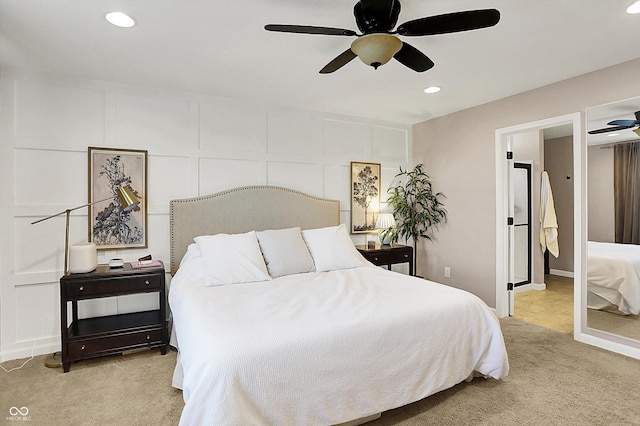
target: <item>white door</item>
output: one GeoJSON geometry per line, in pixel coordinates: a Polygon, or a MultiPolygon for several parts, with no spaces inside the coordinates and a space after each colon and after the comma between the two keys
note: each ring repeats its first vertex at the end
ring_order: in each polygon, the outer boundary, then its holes
{"type": "Polygon", "coordinates": [[[514,173],[515,174],[511,137],[509,136],[507,146],[507,172],[508,191],[507,214],[508,221],[507,224],[508,246],[508,281],[507,285],[508,299],[508,315],[511,316],[514,312],[514,289],[513,284],[515,281],[515,236],[514,217],[515,203],[514,199],[515,187],[514,173]]]}

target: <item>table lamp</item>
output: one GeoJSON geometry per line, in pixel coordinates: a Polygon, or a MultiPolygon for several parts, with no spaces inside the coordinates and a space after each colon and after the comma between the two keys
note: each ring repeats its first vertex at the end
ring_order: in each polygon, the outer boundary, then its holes
{"type": "Polygon", "coordinates": [[[380,230],[380,241],[382,245],[390,245],[389,228],[395,227],[396,223],[393,213],[382,213],[378,215],[375,227],[376,229],[380,230]]]}
{"type": "MultiPolygon", "coordinates": [[[[103,199],[67,209],[63,211],[38,220],[31,223],[32,225],[64,214],[66,215],[66,230],[64,256],[64,275],[69,275],[69,226],[70,212],[102,202],[113,199],[113,197],[109,197],[104,199],[103,199]]],[[[136,207],[141,201],[135,196],[133,191],[130,186],[124,186],[116,189],[116,193],[120,204],[124,211],[129,211],[136,207]]]]}

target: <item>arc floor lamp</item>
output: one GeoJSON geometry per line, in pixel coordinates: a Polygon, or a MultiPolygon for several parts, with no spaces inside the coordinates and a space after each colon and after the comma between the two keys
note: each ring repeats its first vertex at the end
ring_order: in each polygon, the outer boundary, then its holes
{"type": "MultiPolygon", "coordinates": [[[[66,215],[66,227],[64,256],[64,275],[69,275],[69,225],[70,213],[73,211],[99,203],[105,201],[113,199],[113,196],[100,200],[88,203],[75,207],[67,209],[63,211],[32,222],[31,223],[32,225],[64,214],[66,215]]],[[[124,186],[116,189],[116,194],[123,211],[129,211],[136,207],[141,201],[135,196],[133,191],[130,186],[124,186]]]]}

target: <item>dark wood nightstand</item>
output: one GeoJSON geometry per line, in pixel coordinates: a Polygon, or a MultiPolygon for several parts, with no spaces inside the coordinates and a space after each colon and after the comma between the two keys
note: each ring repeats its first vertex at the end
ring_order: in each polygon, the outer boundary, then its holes
{"type": "Polygon", "coordinates": [[[361,254],[369,261],[375,265],[380,266],[387,265],[388,269],[391,270],[391,265],[401,263],[409,263],[409,274],[413,275],[414,268],[413,257],[413,249],[411,246],[401,245],[378,245],[376,244],[372,249],[365,245],[356,245],[356,247],[361,254]]]}
{"type": "Polygon", "coordinates": [[[160,347],[163,355],[167,353],[168,341],[168,333],[166,313],[166,298],[164,266],[133,269],[129,263],[125,263],[124,267],[111,269],[106,265],[99,265],[94,272],[65,275],[60,280],[62,364],[65,373],[69,371],[71,362],[91,358],[132,350],[160,347]],[[159,309],[155,310],[81,319],[78,318],[78,301],[91,299],[154,292],[159,294],[159,309]],[[67,303],[71,302],[72,322],[68,326],[67,303]]]}

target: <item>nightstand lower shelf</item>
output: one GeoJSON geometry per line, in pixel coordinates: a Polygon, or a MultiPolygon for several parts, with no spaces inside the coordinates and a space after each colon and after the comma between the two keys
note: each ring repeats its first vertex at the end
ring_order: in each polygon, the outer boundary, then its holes
{"type": "Polygon", "coordinates": [[[73,339],[97,336],[103,334],[111,334],[115,331],[132,330],[151,327],[160,328],[161,316],[160,310],[151,310],[153,311],[137,312],[133,313],[80,319],[70,325],[69,328],[68,338],[73,339]]]}

